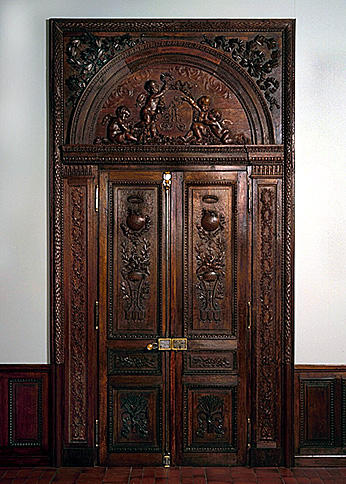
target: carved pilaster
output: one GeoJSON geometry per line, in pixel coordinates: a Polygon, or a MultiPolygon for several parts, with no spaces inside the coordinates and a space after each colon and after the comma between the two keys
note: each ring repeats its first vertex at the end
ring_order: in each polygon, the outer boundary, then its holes
{"type": "Polygon", "coordinates": [[[281,182],[263,178],[254,180],[254,279],[253,283],[254,287],[255,346],[256,356],[256,442],[257,448],[276,448],[280,433],[280,409],[277,402],[280,397],[280,350],[281,346],[279,326],[280,322],[279,280],[278,267],[280,267],[280,225],[278,204],[281,182]]]}

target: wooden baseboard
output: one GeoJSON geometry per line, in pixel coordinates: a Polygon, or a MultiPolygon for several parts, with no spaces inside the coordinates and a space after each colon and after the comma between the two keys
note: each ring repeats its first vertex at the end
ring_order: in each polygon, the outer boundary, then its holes
{"type": "Polygon", "coordinates": [[[0,365],[0,466],[37,465],[49,465],[51,461],[50,457],[51,453],[50,444],[49,426],[50,416],[49,412],[50,386],[50,365],[0,365]]]}

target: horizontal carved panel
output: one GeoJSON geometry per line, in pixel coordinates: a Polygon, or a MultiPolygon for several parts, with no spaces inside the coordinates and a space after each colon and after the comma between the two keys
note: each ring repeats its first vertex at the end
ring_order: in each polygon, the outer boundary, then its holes
{"type": "Polygon", "coordinates": [[[122,350],[108,349],[108,372],[110,375],[121,374],[140,374],[157,375],[161,374],[161,368],[162,362],[161,353],[155,352],[148,352],[148,350],[122,350]]]}
{"type": "Polygon", "coordinates": [[[161,408],[162,400],[162,392],[159,386],[148,387],[142,384],[140,388],[136,387],[118,387],[110,383],[108,394],[108,448],[110,452],[159,452],[161,448],[162,418],[162,412],[161,408]]]}
{"type": "Polygon", "coordinates": [[[237,449],[237,416],[236,414],[237,390],[236,386],[224,386],[192,385],[186,384],[184,390],[184,400],[183,404],[184,420],[184,452],[208,452],[212,453],[227,452],[235,452],[237,449]]]}
{"type": "Polygon", "coordinates": [[[184,374],[209,373],[217,373],[219,374],[237,372],[237,362],[236,351],[188,351],[184,356],[184,374]]]}

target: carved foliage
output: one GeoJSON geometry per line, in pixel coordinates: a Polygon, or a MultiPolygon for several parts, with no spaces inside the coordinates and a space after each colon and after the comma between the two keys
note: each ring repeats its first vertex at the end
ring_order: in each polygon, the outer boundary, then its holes
{"type": "Polygon", "coordinates": [[[140,351],[122,350],[122,351],[110,349],[108,352],[108,374],[160,374],[161,355],[157,352],[149,352],[145,353],[140,351]]]}
{"type": "Polygon", "coordinates": [[[234,269],[236,265],[236,236],[235,215],[231,213],[235,206],[236,195],[235,190],[231,183],[223,182],[208,183],[201,187],[197,181],[186,186],[185,229],[186,244],[185,249],[185,331],[192,337],[205,338],[207,334],[216,338],[229,335],[235,331],[236,313],[236,273],[234,269]],[[226,273],[232,284],[225,284],[226,273]]]}
{"type": "Polygon", "coordinates": [[[121,222],[120,226],[125,237],[120,246],[121,262],[122,260],[121,274],[123,279],[120,285],[123,301],[124,299],[124,319],[132,323],[137,323],[146,319],[146,301],[149,296],[150,287],[148,279],[150,275],[150,259],[151,247],[150,242],[145,235],[149,230],[151,225],[151,220],[149,216],[143,214],[142,204],[145,202],[139,194],[128,196],[129,206],[127,210],[126,222],[121,222]]]}
{"type": "Polygon", "coordinates": [[[146,438],[149,433],[148,427],[149,423],[148,416],[148,398],[142,393],[128,393],[121,396],[120,400],[121,416],[121,436],[128,439],[134,436],[136,438],[146,438]]]}
{"type": "Polygon", "coordinates": [[[279,66],[280,52],[277,42],[274,38],[257,35],[252,40],[244,41],[238,38],[228,38],[224,36],[217,36],[210,39],[205,34],[202,42],[230,54],[234,60],[247,70],[251,77],[255,78],[258,86],[262,90],[271,110],[275,107],[279,109],[280,105],[274,96],[280,85],[279,81],[272,74],[273,70],[279,66]]]}
{"type": "Polygon", "coordinates": [[[183,403],[184,415],[183,431],[184,433],[184,452],[231,452],[236,450],[237,432],[237,420],[236,407],[237,391],[235,386],[223,386],[211,385],[207,386],[186,384],[184,392],[184,399],[183,403]]]}
{"type": "Polygon", "coordinates": [[[198,352],[190,351],[186,354],[184,354],[184,373],[187,374],[212,373],[230,373],[236,370],[236,351],[208,351],[198,352]]]}
{"type": "Polygon", "coordinates": [[[71,337],[70,348],[70,406],[69,410],[70,428],[70,440],[74,442],[86,441],[87,433],[87,376],[86,372],[87,348],[87,271],[86,262],[87,258],[86,249],[86,187],[74,186],[70,190],[71,222],[70,220],[71,260],[70,285],[70,333],[71,337]]]}
{"type": "Polygon", "coordinates": [[[159,386],[148,387],[143,385],[139,388],[126,387],[116,388],[111,383],[109,388],[108,415],[108,445],[110,452],[159,452],[161,447],[162,417],[162,392],[159,386]]]}
{"type": "Polygon", "coordinates": [[[260,298],[260,303],[258,337],[258,350],[259,355],[258,368],[258,432],[260,440],[275,440],[277,436],[277,417],[276,413],[278,384],[277,378],[276,341],[276,329],[274,308],[275,302],[275,257],[274,253],[276,241],[275,232],[276,217],[275,212],[275,187],[261,187],[259,191],[259,218],[260,246],[259,250],[260,258],[260,278],[259,282],[260,298]]]}
{"type": "Polygon", "coordinates": [[[225,435],[224,420],[224,403],[222,399],[217,396],[213,395],[206,395],[202,396],[198,399],[197,414],[198,428],[196,432],[197,436],[202,437],[206,434],[225,435]]]}
{"type": "Polygon", "coordinates": [[[222,318],[222,312],[221,307],[218,301],[224,298],[225,258],[225,248],[226,246],[224,234],[225,224],[225,219],[224,215],[216,211],[203,208],[201,220],[201,224],[197,223],[197,228],[199,236],[199,240],[196,245],[196,271],[198,282],[196,286],[197,295],[199,303],[200,321],[209,323],[214,322],[219,323],[222,318]]]}
{"type": "Polygon", "coordinates": [[[109,185],[110,223],[113,229],[109,231],[108,249],[109,261],[109,338],[142,337],[149,334],[155,337],[158,333],[157,323],[161,320],[160,309],[157,304],[158,292],[160,288],[161,268],[159,256],[161,252],[161,223],[160,192],[149,183],[142,187],[140,181],[132,183],[125,181],[120,183],[126,186],[118,186],[112,183],[109,185]],[[113,303],[117,309],[113,312],[113,303]]]}
{"type": "Polygon", "coordinates": [[[143,40],[141,38],[132,38],[129,33],[119,36],[108,36],[106,37],[95,35],[88,31],[82,34],[71,38],[66,47],[66,53],[67,61],[76,74],[72,74],[66,80],[66,85],[70,92],[67,102],[69,104],[75,105],[84,89],[95,74],[111,59],[119,52],[123,50],[134,46],[143,40]]]}

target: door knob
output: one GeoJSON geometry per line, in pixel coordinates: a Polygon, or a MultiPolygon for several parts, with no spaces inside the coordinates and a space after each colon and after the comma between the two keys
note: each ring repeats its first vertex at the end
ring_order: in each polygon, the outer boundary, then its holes
{"type": "Polygon", "coordinates": [[[149,351],[153,350],[158,348],[158,344],[156,343],[149,343],[148,345],[147,343],[146,349],[149,351]]]}

